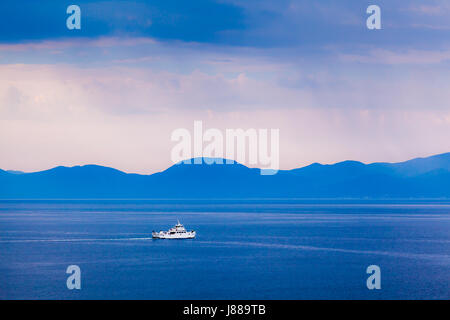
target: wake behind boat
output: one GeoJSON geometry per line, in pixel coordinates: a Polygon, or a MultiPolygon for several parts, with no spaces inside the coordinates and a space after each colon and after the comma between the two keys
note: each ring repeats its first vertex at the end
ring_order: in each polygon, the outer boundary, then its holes
{"type": "Polygon", "coordinates": [[[195,238],[196,232],[192,230],[193,231],[187,231],[183,225],[178,221],[178,223],[172,228],[167,231],[152,232],[152,237],[155,239],[190,239],[195,238]]]}

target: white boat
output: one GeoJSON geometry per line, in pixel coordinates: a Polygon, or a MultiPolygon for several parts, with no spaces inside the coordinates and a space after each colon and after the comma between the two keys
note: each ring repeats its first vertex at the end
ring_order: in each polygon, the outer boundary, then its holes
{"type": "Polygon", "coordinates": [[[187,231],[183,225],[178,221],[177,220],[178,223],[172,228],[167,231],[152,232],[152,237],[155,239],[191,239],[195,237],[196,236],[196,232],[192,230],[193,231],[187,231]]]}

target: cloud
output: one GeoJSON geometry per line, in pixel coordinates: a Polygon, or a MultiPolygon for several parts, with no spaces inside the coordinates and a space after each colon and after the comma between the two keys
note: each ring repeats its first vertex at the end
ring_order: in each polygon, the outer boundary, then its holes
{"type": "Polygon", "coordinates": [[[347,62],[356,62],[378,64],[389,64],[393,65],[406,64],[437,64],[448,61],[450,60],[450,50],[407,50],[400,52],[391,51],[391,50],[376,49],[370,51],[367,55],[355,54],[340,54],[340,60],[347,62]]]}
{"type": "Polygon", "coordinates": [[[50,41],[67,38],[80,37],[87,39],[106,37],[131,37],[152,38],[162,42],[191,42],[207,44],[262,48],[305,48],[318,50],[327,45],[340,45],[349,48],[355,45],[371,45],[388,49],[406,47],[430,47],[439,48],[446,45],[450,30],[446,12],[450,10],[449,4],[444,1],[431,1],[424,5],[423,1],[413,0],[406,5],[402,2],[381,0],[377,3],[381,8],[383,31],[369,33],[365,26],[367,4],[352,0],[294,1],[282,0],[278,1],[268,0],[249,1],[235,0],[220,0],[178,1],[174,0],[107,1],[81,0],[77,3],[82,9],[82,30],[69,31],[65,25],[67,3],[49,0],[33,1],[18,0],[13,2],[0,2],[0,9],[4,17],[0,21],[0,43],[22,43],[32,41],[50,41]]]}
{"type": "Polygon", "coordinates": [[[14,52],[23,51],[52,51],[56,50],[61,51],[76,48],[105,48],[122,46],[129,47],[144,45],[154,44],[157,42],[151,38],[139,37],[128,38],[110,37],[102,37],[90,39],[77,38],[54,40],[35,41],[20,43],[0,43],[0,51],[10,51],[14,52]]]}
{"type": "Polygon", "coordinates": [[[2,15],[0,22],[0,42],[13,43],[36,40],[51,40],[76,36],[87,38],[116,36],[151,37],[160,39],[205,42],[215,42],[220,40],[220,31],[242,29],[242,10],[234,5],[211,0],[183,1],[170,0],[107,1],[80,0],[76,3],[81,9],[82,29],[74,31],[66,28],[65,20],[68,16],[66,12],[67,2],[48,0],[34,1],[18,0],[13,2],[0,2],[0,11],[2,15]]]}
{"type": "Polygon", "coordinates": [[[425,5],[421,4],[417,4],[414,6],[409,6],[409,10],[412,12],[419,14],[434,16],[447,16],[450,12],[450,5],[447,1],[443,0],[445,1],[433,1],[429,4],[425,5]]]}
{"type": "MultiPolygon", "coordinates": [[[[248,109],[295,108],[311,107],[315,108],[418,109],[431,107],[437,109],[450,108],[450,76],[442,69],[450,58],[450,51],[426,51],[412,50],[401,52],[382,50],[372,50],[366,55],[345,53],[323,59],[295,59],[282,53],[268,54],[266,50],[203,50],[197,47],[171,48],[147,38],[118,40],[114,38],[92,41],[92,47],[110,47],[113,52],[127,44],[133,52],[137,45],[151,46],[139,55],[131,56],[115,54],[98,58],[109,62],[93,64],[66,63],[50,64],[18,64],[0,65],[0,94],[6,95],[8,88],[16,88],[25,97],[38,99],[34,105],[38,110],[67,108],[73,105],[74,110],[83,106],[117,114],[159,112],[182,109],[205,109],[229,111],[248,109]]],[[[68,59],[73,51],[68,49],[68,59]]],[[[51,49],[59,47],[52,44],[51,49]]]]}

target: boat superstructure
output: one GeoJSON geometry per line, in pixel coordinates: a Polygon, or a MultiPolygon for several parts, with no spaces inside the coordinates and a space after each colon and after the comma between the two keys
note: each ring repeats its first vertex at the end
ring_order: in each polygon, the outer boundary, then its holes
{"type": "Polygon", "coordinates": [[[177,224],[173,227],[171,228],[167,231],[152,232],[152,237],[156,239],[190,239],[195,238],[196,234],[196,232],[192,230],[193,231],[187,231],[183,225],[178,221],[177,220],[177,224]]]}

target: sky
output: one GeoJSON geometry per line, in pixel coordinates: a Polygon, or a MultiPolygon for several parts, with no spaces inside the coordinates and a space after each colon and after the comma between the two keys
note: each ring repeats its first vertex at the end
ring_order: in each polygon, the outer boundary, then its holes
{"type": "Polygon", "coordinates": [[[109,166],[128,172],[153,173],[171,166],[172,132],[179,128],[193,129],[194,120],[202,120],[204,128],[255,128],[280,129],[280,169],[291,169],[315,162],[332,163],[352,159],[367,163],[381,161],[396,162],[450,151],[450,4],[448,0],[411,1],[389,0],[362,1],[358,0],[287,1],[283,0],[109,1],[17,1],[0,1],[0,168],[28,172],[48,169],[60,165],[68,166],[90,164],[109,166]],[[381,8],[381,30],[370,30],[366,27],[367,7],[373,3],[381,8]],[[67,6],[77,4],[81,10],[81,30],[69,30],[66,26],[67,6]]]}

